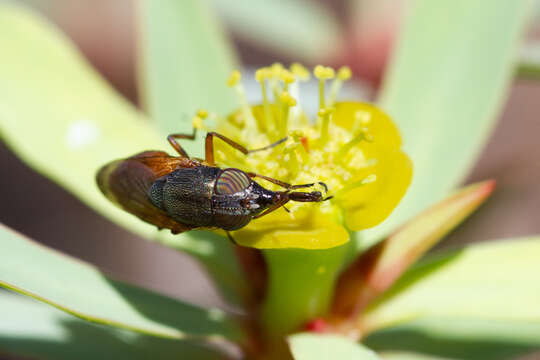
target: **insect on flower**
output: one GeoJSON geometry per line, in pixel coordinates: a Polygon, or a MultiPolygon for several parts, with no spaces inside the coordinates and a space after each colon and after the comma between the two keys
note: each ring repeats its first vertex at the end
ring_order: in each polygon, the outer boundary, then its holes
{"type": "MultiPolygon", "coordinates": [[[[162,151],[145,151],[125,159],[114,161],[102,167],[97,175],[97,184],[106,197],[128,212],[157,227],[170,229],[175,234],[197,228],[219,228],[229,231],[240,229],[245,226],[252,220],[266,215],[291,201],[304,202],[319,202],[327,200],[332,197],[324,197],[320,191],[302,192],[294,190],[321,185],[326,192],[327,188],[323,182],[316,183],[293,185],[262,175],[233,168],[219,168],[214,163],[214,139],[218,138],[245,155],[255,152],[268,150],[285,142],[287,137],[261,148],[249,150],[225,136],[215,132],[207,132],[205,144],[205,160],[190,158],[176,139],[195,139],[197,130],[194,126],[193,134],[171,134],[167,139],[180,156],[172,156],[162,151]],[[271,191],[258,184],[252,178],[260,178],[282,187],[284,191],[271,191]]],[[[201,118],[206,115],[201,111],[201,118]]]]}
{"type": "Polygon", "coordinates": [[[351,232],[374,227],[386,219],[406,192],[412,177],[412,163],[401,147],[401,137],[391,118],[375,105],[354,101],[337,101],[339,88],[352,76],[349,68],[343,66],[338,71],[318,64],[313,70],[319,92],[319,108],[316,114],[309,114],[301,107],[299,82],[309,81],[311,73],[300,64],[292,64],[288,69],[279,63],[256,70],[254,77],[260,86],[262,102],[253,104],[248,102],[239,71],[233,71],[227,82],[237,95],[239,108],[226,115],[200,110],[193,119],[193,134],[173,134],[167,139],[179,155],[171,156],[161,151],[149,151],[105,165],[97,175],[98,185],[104,194],[123,209],[160,228],[167,228],[177,233],[197,228],[217,228],[233,232],[236,244],[262,249],[287,248],[322,249],[336,247],[349,241],[351,232]],[[189,158],[176,139],[194,139],[198,129],[207,132],[204,160],[189,158]],[[211,123],[202,122],[207,116],[211,123]],[[328,93],[326,82],[331,82],[328,93]],[[330,188],[332,196],[326,195],[330,188]]]}

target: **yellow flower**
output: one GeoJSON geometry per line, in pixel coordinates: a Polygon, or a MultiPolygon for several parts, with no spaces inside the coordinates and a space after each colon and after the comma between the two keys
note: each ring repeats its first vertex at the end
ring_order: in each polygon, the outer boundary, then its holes
{"type": "MultiPolygon", "coordinates": [[[[287,141],[266,151],[256,152],[246,156],[218,141],[215,145],[216,162],[221,166],[232,167],[260,174],[293,184],[324,182],[328,187],[327,196],[334,196],[330,200],[318,203],[289,202],[286,206],[251,222],[246,227],[234,232],[233,237],[241,245],[259,248],[293,248],[322,249],[334,247],[346,243],[349,239],[349,231],[356,231],[375,226],[384,220],[400,201],[410,183],[412,175],[412,164],[406,154],[401,151],[401,139],[398,131],[389,117],[379,109],[371,104],[356,102],[336,102],[336,96],[342,84],[351,75],[349,68],[342,68],[336,73],[332,68],[317,66],[313,72],[319,83],[319,112],[311,119],[299,105],[298,82],[308,80],[311,74],[299,64],[295,64],[288,70],[278,63],[256,71],[255,78],[261,84],[262,104],[248,105],[240,79],[240,73],[235,71],[227,83],[236,90],[242,107],[225,118],[218,118],[216,130],[248,148],[260,148],[288,136],[287,141]],[[330,90],[326,95],[326,82],[332,79],[330,90]]],[[[276,191],[275,185],[262,180],[261,185],[276,191]]]]}

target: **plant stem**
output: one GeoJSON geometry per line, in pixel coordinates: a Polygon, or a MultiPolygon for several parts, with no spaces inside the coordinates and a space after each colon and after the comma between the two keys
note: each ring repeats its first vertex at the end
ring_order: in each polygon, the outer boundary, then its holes
{"type": "Polygon", "coordinates": [[[268,284],[266,298],[262,308],[261,317],[262,326],[266,333],[267,338],[273,341],[282,337],[287,334],[300,328],[311,319],[325,314],[332,299],[335,282],[343,263],[343,259],[350,248],[350,243],[342,246],[324,250],[282,249],[264,250],[264,254],[268,268],[268,284]]]}

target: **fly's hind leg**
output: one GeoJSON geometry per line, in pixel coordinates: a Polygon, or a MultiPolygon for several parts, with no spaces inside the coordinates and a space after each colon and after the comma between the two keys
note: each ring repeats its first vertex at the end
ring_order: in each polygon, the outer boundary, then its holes
{"type": "Polygon", "coordinates": [[[180,155],[183,157],[189,158],[189,156],[187,153],[181,146],[177,141],[176,139],[184,139],[193,140],[196,138],[197,130],[194,126],[192,133],[193,134],[170,134],[167,138],[167,139],[170,144],[178,153],[180,155]]]}
{"type": "Polygon", "coordinates": [[[212,165],[215,163],[214,152],[214,147],[213,140],[215,136],[220,139],[232,147],[243,153],[245,156],[251,153],[270,149],[286,141],[288,137],[283,138],[271,144],[261,148],[255,149],[248,149],[227,137],[218,133],[214,132],[210,132],[206,135],[205,148],[205,158],[206,162],[212,165]]]}

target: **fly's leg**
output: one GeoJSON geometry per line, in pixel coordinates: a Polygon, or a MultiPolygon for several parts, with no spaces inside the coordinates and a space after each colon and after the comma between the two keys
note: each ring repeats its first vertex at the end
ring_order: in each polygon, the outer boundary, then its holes
{"type": "Polygon", "coordinates": [[[196,137],[197,130],[194,126],[192,133],[193,134],[172,134],[167,137],[167,139],[171,146],[183,157],[189,158],[189,156],[186,152],[177,141],[176,139],[183,139],[194,140],[196,137]]]}
{"type": "Polygon", "coordinates": [[[265,180],[275,184],[284,188],[288,190],[294,190],[302,188],[307,188],[315,186],[316,184],[320,185],[324,188],[326,193],[328,190],[326,183],[320,182],[305,184],[292,185],[288,183],[272,178],[262,175],[254,173],[247,173],[249,177],[253,178],[257,177],[265,180]]]}
{"type": "MultiPolygon", "coordinates": [[[[283,206],[290,200],[288,199],[290,198],[286,197],[281,201],[277,202],[268,208],[263,212],[253,217],[253,219],[256,219],[265,216],[283,206]]],[[[288,209],[287,212],[289,212],[288,209]]]]}
{"type": "Polygon", "coordinates": [[[239,245],[238,244],[235,239],[234,239],[232,235],[229,231],[225,231],[228,239],[235,245],[239,245]]]}
{"type": "Polygon", "coordinates": [[[284,142],[289,138],[285,137],[271,144],[261,148],[255,149],[248,149],[227,137],[218,133],[214,132],[210,132],[206,134],[205,149],[205,161],[211,165],[214,165],[214,147],[213,140],[215,136],[220,139],[232,147],[243,153],[245,156],[251,153],[270,149],[284,142]]]}

